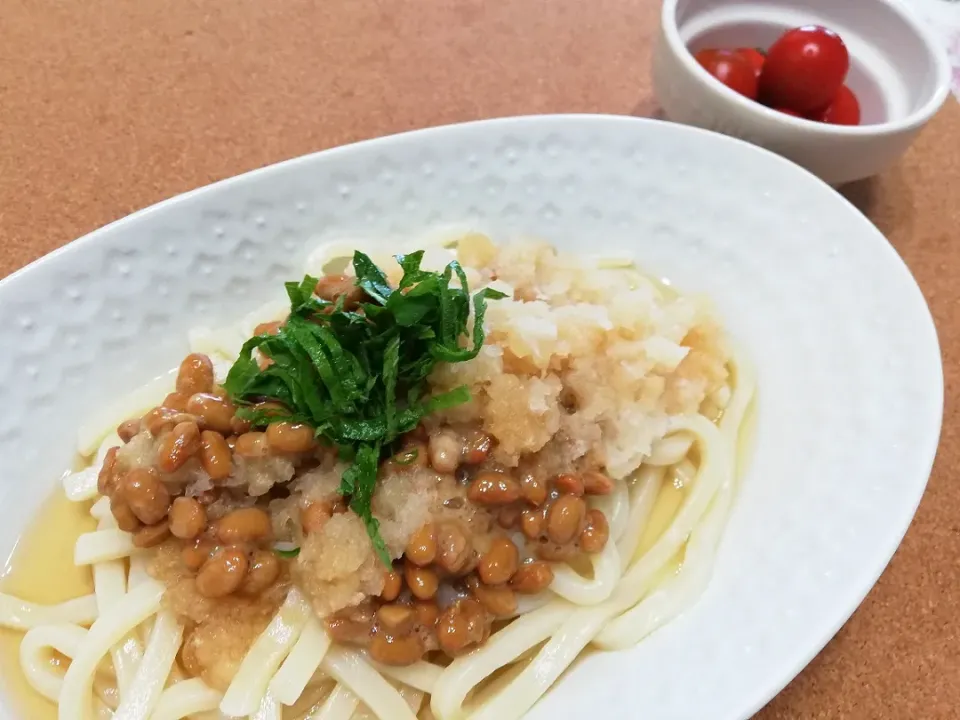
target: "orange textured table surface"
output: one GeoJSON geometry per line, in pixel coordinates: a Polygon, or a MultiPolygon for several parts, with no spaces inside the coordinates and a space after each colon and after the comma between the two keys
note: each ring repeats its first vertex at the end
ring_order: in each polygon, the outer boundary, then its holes
{"type": "MultiPolygon", "coordinates": [[[[180,192],[272,162],[348,142],[414,128],[494,116],[559,112],[651,113],[656,107],[650,91],[649,60],[659,3],[649,0],[328,0],[140,1],[2,0],[0,16],[0,276],[109,221],[180,192]]],[[[942,444],[926,497],[900,551],[861,608],[813,663],[756,717],[763,718],[955,719],[960,711],[960,334],[960,107],[952,98],[904,160],[882,177],[845,189],[848,195],[894,243],[919,281],[937,320],[945,363],[947,395],[942,444]]]]}

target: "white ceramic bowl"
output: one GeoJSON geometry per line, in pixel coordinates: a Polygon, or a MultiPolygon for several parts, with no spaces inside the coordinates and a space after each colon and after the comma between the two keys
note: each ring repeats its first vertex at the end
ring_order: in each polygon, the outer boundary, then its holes
{"type": "MultiPolygon", "coordinates": [[[[896,549],[924,490],[938,440],[943,392],[939,347],[929,311],[907,268],[875,227],[837,193],[797,166],[752,145],[679,125],[625,117],[551,116],[505,119],[421,131],[348,146],[288,161],[179,196],[101,229],[0,281],[0,548],[8,548],[74,457],[78,428],[107,404],[176,366],[186,352],[189,327],[232,322],[283,292],[281,282],[301,276],[310,246],[328,240],[412,238],[435,226],[467,224],[504,241],[531,232],[578,253],[636,257],[647,270],[670,278],[682,289],[707,293],[758,372],[757,423],[752,452],[707,591],[695,606],[629,651],[591,654],[575,664],[531,713],[530,718],[622,718],[738,720],[749,716],[783,687],[821,648],[861,601],[896,549]]],[[[0,692],[0,719],[17,717],[0,692]]]]}
{"type": "Polygon", "coordinates": [[[896,0],[665,0],[653,65],[654,89],[668,119],[720,132],[756,143],[800,164],[830,184],[837,185],[879,173],[896,161],[906,150],[920,130],[936,112],[949,94],[950,69],[946,53],[935,37],[896,0]],[[861,101],[863,125],[853,127],[821,124],[785,115],[745,98],[713,78],[694,60],[693,53],[704,48],[769,47],[784,30],[807,24],[822,24],[838,32],[846,43],[852,64],[846,81],[861,101]]]}

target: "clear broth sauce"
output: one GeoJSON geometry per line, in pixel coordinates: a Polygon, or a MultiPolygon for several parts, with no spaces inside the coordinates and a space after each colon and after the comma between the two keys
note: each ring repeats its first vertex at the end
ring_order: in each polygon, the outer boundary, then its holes
{"type": "MultiPolygon", "coordinates": [[[[40,604],[55,604],[93,592],[93,578],[89,567],[77,567],[73,562],[75,541],[79,534],[96,530],[96,521],[89,515],[90,503],[72,503],[59,488],[44,504],[18,540],[5,565],[0,582],[0,591],[40,604]]],[[[31,689],[24,676],[19,662],[19,646],[24,633],[0,627],[0,687],[11,701],[19,716],[33,720],[57,720],[57,706],[31,689]]],[[[51,663],[60,664],[56,658],[51,658],[51,663]]]]}

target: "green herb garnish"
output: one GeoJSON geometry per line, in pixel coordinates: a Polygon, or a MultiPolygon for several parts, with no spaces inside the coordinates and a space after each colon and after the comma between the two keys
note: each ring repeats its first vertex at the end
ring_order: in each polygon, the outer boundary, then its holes
{"type": "Polygon", "coordinates": [[[366,255],[357,251],[352,259],[358,285],[369,297],[355,309],[346,310],[342,299],[332,303],[313,296],[318,280],[307,275],[302,281],[285,284],[292,311],[277,335],[261,335],[246,341],[223,386],[238,405],[249,405],[266,400],[279,401],[284,409],[241,409],[240,414],[257,426],[283,420],[313,426],[316,436],[336,445],[342,458],[351,463],[342,476],[339,492],[350,499],[350,506],[364,522],[375,549],[387,566],[391,561],[370,508],[380,459],[400,435],[414,429],[425,415],[469,401],[471,395],[465,386],[427,398],[425,381],[438,362],[462,362],[476,357],[484,341],[485,300],[503,298],[503,294],[486,288],[473,296],[474,321],[472,348],[461,347],[460,340],[466,333],[471,303],[464,271],[453,261],[440,273],[421,270],[422,251],[396,257],[404,273],[398,288],[392,288],[380,268],[366,255]],[[256,348],[274,362],[261,371],[253,354],[256,348]],[[455,275],[460,287],[450,285],[455,275]]]}
{"type": "Polygon", "coordinates": [[[290,548],[278,547],[274,547],[274,552],[280,557],[286,559],[292,559],[297,557],[300,552],[300,547],[295,546],[290,548]]]}
{"type": "Polygon", "coordinates": [[[402,452],[394,457],[394,462],[398,465],[404,466],[412,464],[418,458],[419,452],[417,448],[415,448],[402,452]]]}

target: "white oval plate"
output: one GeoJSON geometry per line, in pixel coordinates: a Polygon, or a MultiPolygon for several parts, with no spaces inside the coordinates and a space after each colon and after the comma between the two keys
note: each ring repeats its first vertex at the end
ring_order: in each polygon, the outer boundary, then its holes
{"type": "Polygon", "coordinates": [[[880,233],[838,194],[799,168],[751,145],[688,127],[623,117],[559,116],[495,120],[398,135],[291,160],[183,195],[116,221],[0,282],[0,459],[0,546],[7,547],[71,461],[78,427],[99,406],[174,366],[185,352],[188,328],[234,321],[280,291],[279,282],[300,276],[310,246],[329,239],[409,237],[446,224],[472,225],[502,240],[529,233],[582,252],[635,256],[645,269],[670,278],[683,289],[707,292],[759,371],[759,413],[752,462],[721,548],[713,581],[699,604],[628,652],[593,654],[575,667],[533,711],[532,716],[721,720],[747,717],[780,690],[834,634],[872,586],[901,540],[925,487],[937,444],[942,413],[942,369],[934,327],[923,298],[905,266],[880,233]]]}

